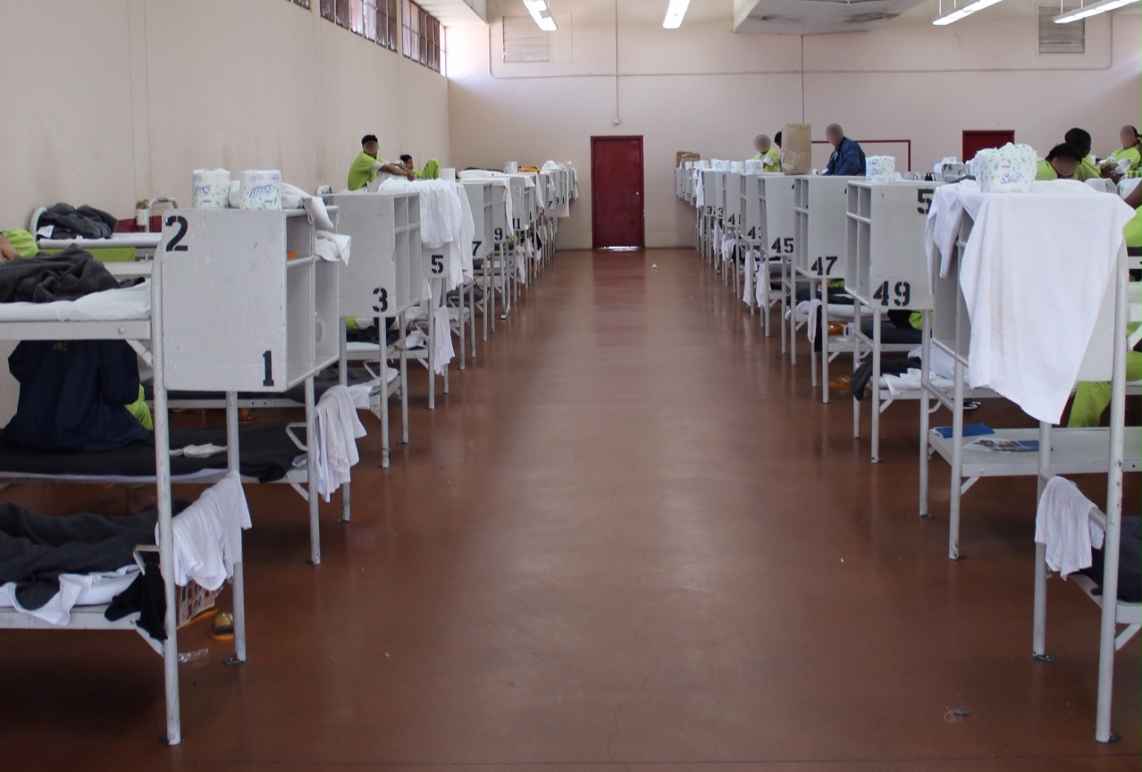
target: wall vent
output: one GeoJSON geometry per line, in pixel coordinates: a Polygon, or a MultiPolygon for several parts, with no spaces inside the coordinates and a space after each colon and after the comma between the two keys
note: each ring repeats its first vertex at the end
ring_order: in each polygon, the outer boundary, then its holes
{"type": "Polygon", "coordinates": [[[1054,24],[1053,19],[1061,12],[1060,5],[1039,5],[1038,10],[1038,50],[1040,54],[1085,54],[1085,20],[1064,24],[1054,24]]]}
{"type": "Polygon", "coordinates": [[[550,42],[551,34],[540,30],[530,16],[502,17],[503,51],[503,63],[541,63],[550,61],[550,42]]]}

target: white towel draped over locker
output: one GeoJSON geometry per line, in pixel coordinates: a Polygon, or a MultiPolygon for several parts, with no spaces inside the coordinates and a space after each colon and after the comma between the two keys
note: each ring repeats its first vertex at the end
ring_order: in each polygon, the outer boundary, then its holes
{"type": "Polygon", "coordinates": [[[420,180],[412,181],[396,178],[391,178],[381,182],[377,190],[388,192],[414,192],[418,194],[419,204],[421,241],[426,248],[439,251],[447,256],[447,290],[451,291],[462,284],[465,266],[463,254],[471,251],[471,241],[474,225],[467,197],[457,182],[441,180],[420,180]],[[471,230],[465,231],[470,224],[471,230]]]}
{"type": "MultiPolygon", "coordinates": [[[[970,387],[990,387],[1018,405],[1036,420],[1058,423],[1081,369],[1123,246],[1123,229],[1135,212],[1116,196],[1098,193],[1078,181],[1035,183],[1032,193],[969,194],[962,197],[965,212],[973,218],[973,227],[962,257],[958,278],[972,326],[968,382],[970,387]]],[[[1097,330],[1109,336],[1110,330],[1097,330]]]]}

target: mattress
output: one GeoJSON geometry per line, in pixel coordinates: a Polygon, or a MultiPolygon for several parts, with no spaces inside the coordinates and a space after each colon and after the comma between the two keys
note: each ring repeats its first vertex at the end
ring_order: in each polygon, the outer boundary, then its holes
{"type": "Polygon", "coordinates": [[[57,301],[45,303],[17,302],[0,304],[0,322],[113,321],[135,321],[148,319],[150,314],[151,290],[150,281],[133,286],[92,293],[72,301],[57,301]]]}
{"type": "MultiPolygon", "coordinates": [[[[371,396],[375,393],[379,393],[379,380],[359,371],[350,370],[350,383],[348,387],[355,405],[360,409],[369,409],[371,396]]],[[[303,381],[287,391],[275,394],[260,392],[240,392],[237,399],[251,401],[258,400],[281,399],[304,405],[305,385],[303,381]]],[[[168,391],[168,400],[173,402],[184,401],[206,402],[216,400],[220,405],[224,403],[225,395],[217,392],[183,391],[168,391]]],[[[317,375],[314,380],[315,399],[319,400],[328,389],[339,384],[339,376],[334,373],[317,375]]],[[[144,385],[146,400],[153,400],[153,390],[151,381],[146,381],[144,385]]],[[[399,377],[399,371],[391,367],[387,372],[389,383],[399,377]]],[[[374,351],[378,350],[377,344],[362,344],[374,351]]],[[[349,343],[350,348],[355,344],[349,343]]]]}
{"type": "Polygon", "coordinates": [[[132,564],[111,572],[98,572],[83,574],[60,574],[60,592],[42,607],[32,610],[21,608],[16,599],[16,584],[11,582],[0,585],[0,609],[13,608],[53,625],[67,625],[71,609],[78,606],[99,606],[109,604],[115,596],[126,590],[140,573],[139,566],[132,564]]]}
{"type": "MultiPolygon", "coordinates": [[[[39,451],[0,443],[0,479],[63,479],[75,481],[130,482],[152,482],[155,474],[154,444],[148,441],[106,451],[86,452],[39,451]]],[[[265,483],[281,480],[301,464],[298,459],[304,455],[286,433],[284,424],[261,424],[240,428],[240,471],[243,477],[265,483]]],[[[203,457],[171,456],[170,463],[172,477],[177,482],[192,482],[215,478],[227,470],[226,433],[224,428],[171,429],[169,446],[174,450],[190,445],[215,445],[224,448],[216,453],[203,457]]],[[[301,441],[305,441],[304,428],[296,431],[301,441]]]]}

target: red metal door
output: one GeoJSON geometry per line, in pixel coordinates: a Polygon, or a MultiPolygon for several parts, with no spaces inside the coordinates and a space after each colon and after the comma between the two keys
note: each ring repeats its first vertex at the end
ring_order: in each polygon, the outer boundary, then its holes
{"type": "Polygon", "coordinates": [[[592,231],[594,248],[623,247],[644,247],[644,218],[643,195],[644,190],[643,141],[642,136],[601,136],[591,138],[592,231]]]}
{"type": "Polygon", "coordinates": [[[962,160],[967,161],[972,159],[980,149],[997,148],[1014,141],[1015,134],[1013,130],[964,130],[962,139],[963,151],[962,160]]]}

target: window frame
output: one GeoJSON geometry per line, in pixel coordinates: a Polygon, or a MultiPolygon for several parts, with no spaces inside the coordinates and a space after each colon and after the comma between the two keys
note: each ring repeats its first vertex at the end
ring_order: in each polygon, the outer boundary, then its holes
{"type": "Polygon", "coordinates": [[[402,53],[406,58],[440,74],[445,75],[444,53],[445,49],[446,28],[438,19],[427,12],[413,0],[401,0],[402,14],[402,53]]]}
{"type": "MultiPolygon", "coordinates": [[[[398,0],[320,0],[319,15],[324,19],[387,50],[396,53],[399,49],[399,40],[396,35],[399,6],[398,0]]],[[[308,4],[312,0],[302,0],[308,4]]]]}

